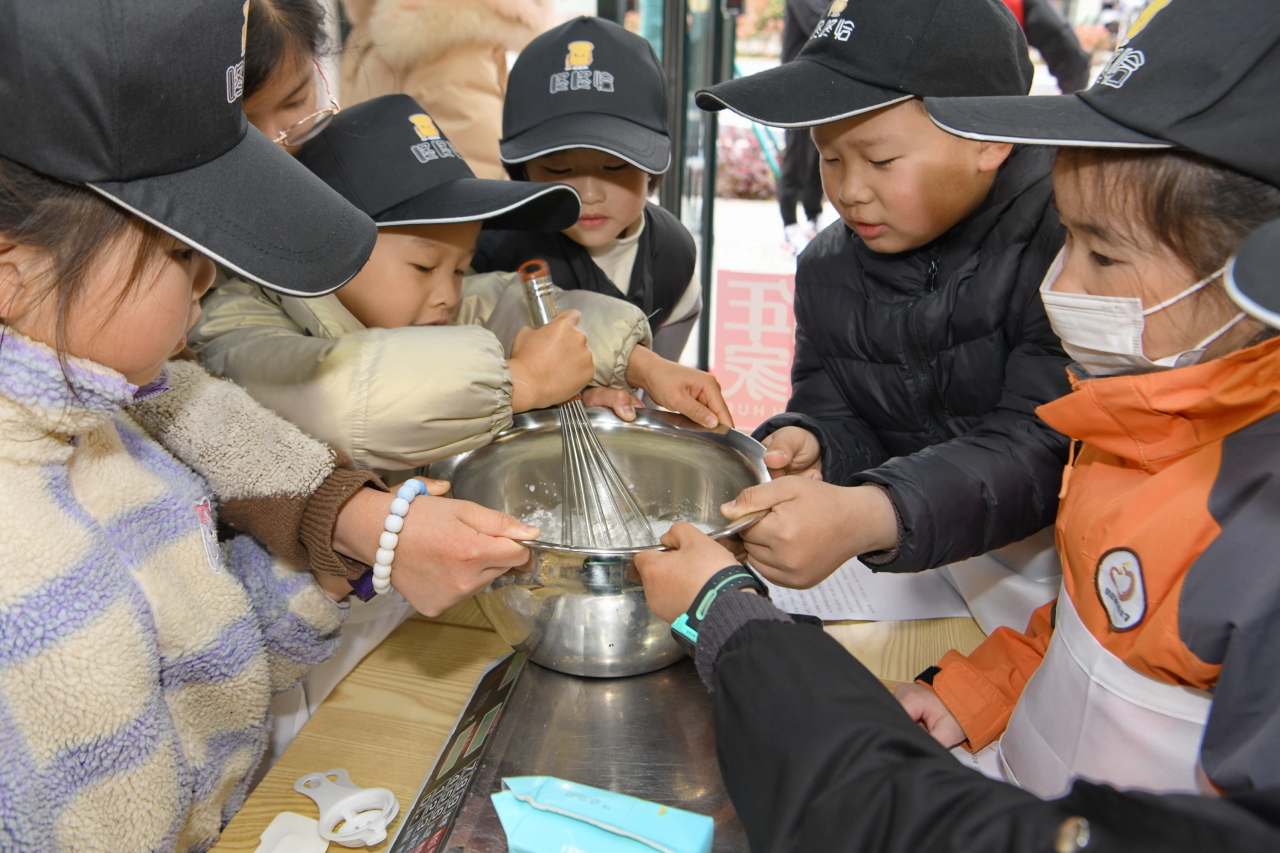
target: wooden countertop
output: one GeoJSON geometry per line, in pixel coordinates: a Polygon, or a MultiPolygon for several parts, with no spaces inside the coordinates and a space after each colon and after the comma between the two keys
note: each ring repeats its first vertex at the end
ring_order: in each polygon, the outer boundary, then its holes
{"type": "MultiPolygon", "coordinates": [[[[357,785],[387,787],[395,793],[403,809],[408,808],[485,665],[509,651],[473,603],[468,602],[434,620],[412,618],[395,631],[336,687],[226,828],[214,852],[255,851],[261,833],[279,811],[291,811],[315,817],[314,803],[292,789],[294,781],[305,774],[337,767],[346,768],[357,785]]],[[[901,622],[831,623],[826,630],[885,683],[909,680],[952,648],[969,653],[985,636],[969,617],[901,622]]],[[[385,851],[386,843],[364,850],[385,851]]],[[[346,849],[331,844],[330,851],[346,849]]]]}

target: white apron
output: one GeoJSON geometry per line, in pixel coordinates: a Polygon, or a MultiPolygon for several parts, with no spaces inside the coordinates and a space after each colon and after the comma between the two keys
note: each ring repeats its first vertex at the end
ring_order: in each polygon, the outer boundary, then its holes
{"type": "Polygon", "coordinates": [[[972,616],[986,635],[1003,626],[1019,632],[1025,631],[1034,611],[1055,599],[1061,583],[1061,566],[1054,539],[1054,528],[1050,526],[1025,539],[970,559],[942,567],[937,570],[963,598],[972,616]]]}
{"type": "MultiPolygon", "coordinates": [[[[995,750],[1004,778],[1046,799],[1064,795],[1076,777],[1125,789],[1138,789],[1161,793],[1206,793],[1198,780],[1199,750],[1212,699],[1206,691],[1163,683],[1137,672],[1104,648],[1081,621],[1064,588],[1058,600],[1055,631],[1043,661],[1028,683],[995,750]]],[[[969,758],[979,766],[991,764],[980,755],[969,758]]]]}

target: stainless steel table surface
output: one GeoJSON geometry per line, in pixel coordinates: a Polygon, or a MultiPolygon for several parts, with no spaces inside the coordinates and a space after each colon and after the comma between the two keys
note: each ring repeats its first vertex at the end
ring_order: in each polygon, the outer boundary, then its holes
{"type": "MultiPolygon", "coordinates": [[[[435,620],[411,619],[394,632],[340,683],[225,829],[214,853],[254,853],[263,830],[281,810],[317,817],[314,803],[293,789],[299,776],[333,767],[347,768],[357,785],[390,787],[400,800],[402,821],[486,665],[510,651],[470,600],[435,620]]],[[[684,752],[697,747],[698,760],[664,772],[681,784],[681,793],[658,791],[648,798],[674,804],[689,802],[692,809],[717,817],[719,850],[745,850],[741,830],[719,787],[709,716],[710,697],[702,690],[687,663],[643,678],[680,679],[690,690],[655,689],[653,704],[663,710],[642,713],[685,743],[684,752]]],[[[953,648],[967,654],[985,637],[971,618],[892,623],[828,624],[827,631],[882,679],[897,681],[909,679],[953,648]]],[[[570,736],[615,737],[620,744],[645,740],[639,733],[629,731],[620,712],[602,716],[602,710],[622,707],[621,698],[637,698],[629,679],[578,684],[583,722],[561,719],[556,728],[570,736]]],[[[607,778],[622,778],[620,789],[643,795],[658,785],[651,779],[633,786],[625,775],[642,762],[632,753],[621,749],[600,768],[607,778]]],[[[559,756],[547,747],[545,764],[520,766],[514,772],[548,771],[573,778],[567,759],[582,750],[576,745],[559,756]]],[[[390,839],[367,849],[369,853],[386,853],[390,839]]],[[[574,708],[561,693],[558,708],[574,708]]],[[[539,717],[536,705],[524,718],[539,717]]],[[[531,744],[534,738],[526,732],[521,741],[531,744]]]]}
{"type": "Polygon", "coordinates": [[[715,819],[714,852],[748,851],[744,830],[723,786],[716,757],[711,696],[703,687],[690,659],[656,672],[626,678],[594,679],[562,674],[527,663],[503,712],[489,750],[477,772],[445,848],[452,853],[506,853],[505,834],[488,795],[500,790],[503,776],[555,776],[711,816],[715,819]]]}

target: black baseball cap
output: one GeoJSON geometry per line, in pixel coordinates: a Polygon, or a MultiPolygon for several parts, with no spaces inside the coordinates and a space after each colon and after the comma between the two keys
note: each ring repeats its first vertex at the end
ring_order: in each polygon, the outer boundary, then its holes
{"type": "Polygon", "coordinates": [[[186,0],[181,3],[157,3],[151,0],[0,0],[0,155],[59,181],[84,185],[248,279],[289,295],[310,296],[334,291],[359,271],[371,252],[377,235],[373,223],[247,122],[241,109],[248,4],[234,0],[186,0]]]}
{"type": "Polygon", "coordinates": [[[295,152],[298,160],[342,196],[372,218],[378,226],[457,223],[484,220],[484,227],[505,229],[560,231],[573,225],[580,213],[581,202],[576,190],[564,184],[478,179],[431,117],[412,97],[400,93],[369,100],[339,112],[322,132],[295,152]]]}
{"type": "Polygon", "coordinates": [[[554,152],[574,148],[592,148],[612,154],[651,174],[663,174],[671,164],[671,146],[667,128],[666,82],[661,66],[648,41],[611,21],[594,17],[578,17],[537,37],[522,50],[509,75],[500,150],[503,163],[519,164],[554,152]]]}
{"type": "Polygon", "coordinates": [[[1153,0],[1140,16],[1092,87],[1074,95],[1049,97],[926,99],[925,105],[933,120],[946,130],[967,138],[1062,146],[1154,149],[1178,146],[1280,187],[1280,156],[1276,155],[1280,131],[1280,6],[1275,0],[1234,0],[1215,4],[1188,0],[1153,0]]]}
{"type": "Polygon", "coordinates": [[[1012,95],[1028,93],[1034,72],[1020,25],[1001,0],[834,0],[795,60],[772,69],[700,90],[695,97],[698,107],[712,112],[727,108],[757,123],[780,127],[805,127],[829,123],[885,107],[914,97],[1012,95]]]}
{"type": "Polygon", "coordinates": [[[1280,280],[1275,273],[1280,267],[1280,219],[1261,227],[1243,243],[1228,266],[1225,278],[1226,292],[1242,310],[1271,327],[1280,328],[1280,280]]]}

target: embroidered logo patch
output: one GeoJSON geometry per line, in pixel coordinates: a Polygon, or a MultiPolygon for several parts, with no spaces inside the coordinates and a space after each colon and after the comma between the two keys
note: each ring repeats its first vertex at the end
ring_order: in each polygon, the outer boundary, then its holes
{"type": "Polygon", "coordinates": [[[411,150],[417,159],[424,164],[441,158],[458,157],[457,151],[450,142],[444,139],[431,118],[424,113],[410,115],[408,119],[421,142],[411,146],[411,150]]]}
{"type": "Polygon", "coordinates": [[[208,564],[215,573],[220,573],[223,567],[221,551],[218,544],[210,498],[206,497],[192,507],[199,521],[201,538],[208,564]]]}
{"type": "Polygon", "coordinates": [[[609,72],[591,69],[594,59],[594,43],[587,41],[576,41],[568,43],[564,71],[550,74],[550,92],[553,94],[566,91],[591,90],[610,93],[615,91],[613,75],[609,72]]]}
{"type": "Polygon", "coordinates": [[[1124,86],[1131,76],[1145,64],[1146,57],[1143,50],[1128,48],[1129,42],[1147,27],[1156,14],[1169,5],[1173,0],[1152,0],[1134,22],[1124,37],[1119,43],[1117,49],[1100,75],[1097,82],[1102,85],[1118,89],[1124,86]]]}
{"type": "Polygon", "coordinates": [[[424,140],[439,138],[440,134],[432,119],[427,115],[422,113],[409,116],[408,119],[412,125],[419,139],[424,140]]]}
{"type": "Polygon", "coordinates": [[[1120,632],[1127,631],[1139,625],[1145,616],[1146,600],[1142,569],[1138,556],[1132,550],[1117,548],[1106,552],[1099,561],[1095,578],[1097,593],[1108,615],[1113,630],[1120,632]]]}
{"type": "Polygon", "coordinates": [[[1120,48],[1111,59],[1099,77],[1098,84],[1118,89],[1124,86],[1133,73],[1145,64],[1145,54],[1140,50],[1128,48],[1120,48]]]}
{"type": "Polygon", "coordinates": [[[248,19],[250,0],[243,3],[242,11],[244,18],[241,35],[240,61],[226,68],[226,97],[228,103],[233,103],[242,96],[244,87],[245,57],[247,42],[248,19]]]}
{"type": "Polygon", "coordinates": [[[810,37],[811,39],[826,38],[834,38],[839,41],[848,42],[855,29],[855,22],[840,17],[847,7],[847,0],[835,0],[830,6],[825,16],[821,19],[810,37]]]}
{"type": "Polygon", "coordinates": [[[569,43],[566,58],[565,70],[582,69],[589,68],[593,61],[593,54],[594,46],[592,42],[586,41],[575,41],[569,43]]]}

